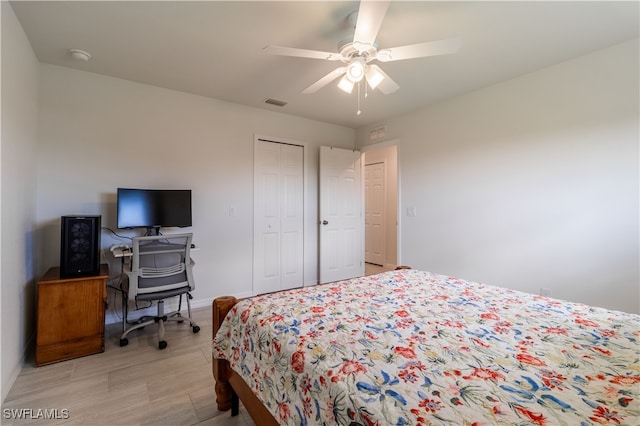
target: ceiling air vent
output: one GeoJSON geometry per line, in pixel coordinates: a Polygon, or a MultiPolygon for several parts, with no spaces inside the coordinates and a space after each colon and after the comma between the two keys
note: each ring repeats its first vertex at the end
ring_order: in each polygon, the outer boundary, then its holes
{"type": "Polygon", "coordinates": [[[383,126],[370,130],[369,135],[369,140],[370,142],[377,141],[384,139],[386,130],[386,128],[387,127],[383,126]]]}
{"type": "Polygon", "coordinates": [[[287,103],[288,102],[276,99],[271,98],[267,98],[265,101],[265,103],[275,105],[281,107],[285,106],[287,103]]]}

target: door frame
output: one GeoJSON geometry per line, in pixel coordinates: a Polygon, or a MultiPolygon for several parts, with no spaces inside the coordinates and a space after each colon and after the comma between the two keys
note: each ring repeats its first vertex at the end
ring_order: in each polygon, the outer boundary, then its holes
{"type": "MultiPolygon", "coordinates": [[[[400,155],[400,139],[397,138],[364,146],[358,148],[364,158],[367,152],[389,147],[396,146],[396,199],[395,201],[397,221],[396,226],[396,259],[397,265],[385,264],[384,267],[394,267],[402,264],[401,241],[402,218],[401,201],[401,178],[400,155]]],[[[365,163],[363,160],[363,171],[365,163]]],[[[364,255],[364,246],[363,248],[363,257],[364,255]]]]}

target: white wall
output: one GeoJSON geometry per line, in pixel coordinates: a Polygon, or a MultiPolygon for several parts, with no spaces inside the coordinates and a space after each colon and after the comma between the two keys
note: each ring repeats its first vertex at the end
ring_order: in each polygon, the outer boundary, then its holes
{"type": "MultiPolygon", "coordinates": [[[[305,144],[306,205],[305,240],[305,284],[317,283],[317,177],[318,147],[322,144],[353,149],[355,130],[279,113],[251,108],[216,100],[51,65],[42,65],[40,69],[40,134],[37,159],[37,218],[40,247],[38,268],[40,272],[59,263],[60,216],[70,214],[102,214],[103,226],[116,230],[116,188],[121,187],[166,188],[187,188],[192,190],[194,242],[201,248],[194,253],[196,289],[194,295],[196,306],[224,294],[249,295],[252,288],[253,222],[253,158],[255,134],[298,141],[305,144]],[[236,217],[229,216],[229,206],[235,207],[236,217]]],[[[106,248],[119,241],[103,230],[102,246],[106,248]]],[[[111,261],[113,276],[119,271],[120,263],[111,261]]],[[[110,253],[106,250],[104,261],[112,260],[110,253]]],[[[132,236],[133,232],[124,231],[120,234],[132,236]]]]}
{"type": "Polygon", "coordinates": [[[551,289],[551,296],[629,312],[640,312],[639,257],[639,125],[638,40],[634,40],[441,103],[421,111],[358,130],[357,145],[365,146],[369,130],[384,123],[388,139],[399,139],[399,162],[401,202],[401,264],[537,294],[542,287],[551,289]],[[417,217],[406,217],[409,207],[416,207],[417,217]]]}
{"type": "Polygon", "coordinates": [[[27,39],[9,3],[1,2],[1,52],[2,56],[1,97],[1,202],[1,282],[0,286],[1,298],[0,318],[1,328],[1,374],[0,389],[3,400],[21,369],[26,350],[33,336],[35,324],[35,300],[34,231],[36,181],[35,158],[36,153],[38,105],[38,63],[27,39]]]}

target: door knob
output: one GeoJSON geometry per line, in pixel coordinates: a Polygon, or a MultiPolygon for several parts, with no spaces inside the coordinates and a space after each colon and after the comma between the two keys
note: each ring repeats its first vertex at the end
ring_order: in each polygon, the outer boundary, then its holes
{"type": "Polygon", "coordinates": [[[323,224],[321,225],[327,225],[328,223],[328,221],[327,220],[323,220],[321,223],[323,224]]]}

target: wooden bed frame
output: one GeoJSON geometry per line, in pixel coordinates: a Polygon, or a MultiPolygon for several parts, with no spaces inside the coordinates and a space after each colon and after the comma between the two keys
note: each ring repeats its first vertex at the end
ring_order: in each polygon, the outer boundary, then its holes
{"type": "MultiPolygon", "coordinates": [[[[236,416],[239,412],[239,401],[241,400],[244,406],[256,424],[268,426],[277,426],[279,424],[268,410],[255,395],[249,387],[244,381],[230,366],[227,360],[212,358],[212,369],[216,384],[215,383],[216,400],[219,411],[227,411],[231,408],[231,415],[236,416]]],[[[212,304],[212,315],[213,333],[214,338],[226,315],[239,300],[231,296],[224,296],[215,299],[212,304]]]]}
{"type": "MultiPolygon", "coordinates": [[[[212,358],[212,370],[215,381],[216,402],[219,411],[227,411],[231,408],[231,416],[239,415],[239,402],[242,401],[243,405],[257,425],[274,426],[279,425],[271,413],[255,395],[251,389],[244,381],[230,366],[227,360],[212,358]]],[[[231,296],[223,296],[215,299],[212,303],[212,339],[214,338],[228,312],[241,300],[231,296]]],[[[396,266],[396,270],[412,268],[408,266],[396,266]]]]}

